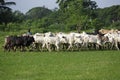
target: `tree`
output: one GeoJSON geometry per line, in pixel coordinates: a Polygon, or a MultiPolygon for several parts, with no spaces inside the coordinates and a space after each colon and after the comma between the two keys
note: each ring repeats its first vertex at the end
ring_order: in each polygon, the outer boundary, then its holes
{"type": "Polygon", "coordinates": [[[5,2],[5,0],[0,0],[0,10],[5,9],[11,10],[12,9],[7,6],[11,5],[16,5],[16,3],[14,2],[5,2]]]}
{"type": "Polygon", "coordinates": [[[11,5],[15,5],[15,2],[7,2],[3,0],[0,0],[0,23],[5,23],[3,24],[7,25],[7,23],[12,21],[12,10],[11,12],[12,9],[7,6],[11,5]]]}
{"type": "Polygon", "coordinates": [[[116,27],[118,25],[119,24],[120,26],[119,22],[120,24],[120,5],[116,5],[114,6],[113,6],[101,9],[97,9],[96,12],[98,14],[97,17],[99,18],[100,22],[104,23],[104,27],[108,27],[115,23],[116,24],[118,24],[115,26],[115,25],[111,27],[116,27]]]}
{"type": "Polygon", "coordinates": [[[15,11],[12,13],[14,17],[13,20],[15,22],[21,22],[25,20],[25,15],[21,12],[17,10],[18,11],[15,11]]]}
{"type": "Polygon", "coordinates": [[[94,12],[94,11],[97,7],[97,5],[95,1],[87,0],[57,0],[57,2],[59,5],[61,13],[63,13],[63,16],[67,19],[63,19],[64,23],[65,21],[67,25],[68,23],[70,27],[70,24],[72,26],[76,25],[75,28],[77,25],[77,31],[79,29],[83,29],[83,26],[85,30],[87,28],[86,25],[89,20],[96,17],[95,13],[94,12]]]}
{"type": "Polygon", "coordinates": [[[71,9],[72,8],[81,10],[85,9],[86,11],[86,9],[93,10],[97,8],[97,3],[95,1],[87,0],[57,0],[56,4],[57,2],[61,10],[71,9]]]}
{"type": "Polygon", "coordinates": [[[37,7],[30,9],[26,14],[27,18],[30,19],[35,19],[33,20],[37,19],[40,19],[46,16],[47,16],[52,13],[52,11],[44,7],[37,7]]]}

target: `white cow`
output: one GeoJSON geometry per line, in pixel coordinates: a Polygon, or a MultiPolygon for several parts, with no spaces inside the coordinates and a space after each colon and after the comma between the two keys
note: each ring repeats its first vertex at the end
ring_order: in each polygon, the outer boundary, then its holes
{"type": "Polygon", "coordinates": [[[118,50],[119,50],[118,43],[120,43],[120,34],[116,32],[112,33],[108,33],[103,36],[107,36],[109,38],[109,42],[113,45],[110,45],[113,47],[114,45],[117,49],[118,50]]]}
{"type": "Polygon", "coordinates": [[[48,33],[44,33],[45,37],[48,36],[46,37],[51,37],[55,36],[55,34],[51,32],[46,32],[48,33]]]}
{"type": "Polygon", "coordinates": [[[39,49],[39,47],[42,47],[44,43],[44,41],[45,35],[42,33],[37,33],[33,35],[35,41],[34,44],[35,42],[35,47],[39,49]]]}
{"type": "Polygon", "coordinates": [[[82,34],[83,42],[83,46],[88,47],[89,44],[95,44],[95,46],[102,46],[101,41],[101,37],[100,39],[99,35],[90,35],[84,32],[82,34]]]}
{"type": "Polygon", "coordinates": [[[73,48],[74,39],[74,35],[69,33],[70,34],[64,33],[57,33],[60,35],[65,37],[67,42],[68,45],[69,43],[68,49],[66,50],[70,50],[70,48],[73,48]]]}
{"type": "Polygon", "coordinates": [[[54,45],[55,46],[57,51],[59,51],[60,48],[60,44],[67,43],[66,37],[65,37],[61,35],[58,35],[54,36],[50,37],[52,36],[45,36],[44,41],[45,42],[43,46],[43,47],[47,46],[46,47],[50,52],[51,50],[51,45],[54,45]]]}

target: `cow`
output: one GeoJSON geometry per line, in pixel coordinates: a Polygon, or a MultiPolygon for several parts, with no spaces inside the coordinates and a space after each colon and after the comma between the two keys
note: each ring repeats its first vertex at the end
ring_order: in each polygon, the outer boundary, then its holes
{"type": "Polygon", "coordinates": [[[110,33],[110,32],[106,34],[103,36],[107,36],[109,40],[107,41],[109,42],[113,45],[111,45],[111,49],[112,49],[114,45],[116,49],[119,50],[119,47],[118,46],[120,42],[120,34],[116,32],[110,33]]]}
{"type": "Polygon", "coordinates": [[[53,36],[48,35],[44,35],[46,36],[42,39],[44,39],[43,43],[42,48],[47,48],[48,51],[52,51],[53,46],[52,48],[53,45],[55,47],[53,48],[57,48],[55,50],[59,51],[60,49],[60,45],[66,43],[67,43],[67,41],[66,37],[60,34],[55,34],[57,35],[51,35],[53,36]]]}
{"type": "Polygon", "coordinates": [[[34,40],[33,36],[21,36],[21,37],[23,41],[22,47],[23,45],[23,47],[27,47],[27,48],[34,42],[36,41],[34,40]]]}
{"type": "Polygon", "coordinates": [[[29,47],[34,41],[34,38],[31,36],[7,36],[5,39],[4,51],[5,50],[10,51],[11,50],[16,51],[17,48],[20,48],[22,51],[25,47],[29,47]]]}
{"type": "MultiPolygon", "coordinates": [[[[45,34],[41,33],[37,33],[33,35],[34,41],[35,39],[34,45],[35,49],[36,49],[40,50],[38,49],[42,48],[43,44],[44,44],[44,40],[45,34]]],[[[41,49],[41,50],[42,50],[43,49],[41,49]]]]}
{"type": "Polygon", "coordinates": [[[8,36],[6,37],[5,38],[5,43],[3,47],[4,47],[4,50],[6,50],[10,51],[11,49],[14,50],[15,41],[17,37],[18,36],[8,36]]]}
{"type": "Polygon", "coordinates": [[[104,34],[117,32],[119,31],[116,29],[115,30],[113,29],[110,30],[106,29],[100,29],[99,32],[100,34],[104,34]]]}

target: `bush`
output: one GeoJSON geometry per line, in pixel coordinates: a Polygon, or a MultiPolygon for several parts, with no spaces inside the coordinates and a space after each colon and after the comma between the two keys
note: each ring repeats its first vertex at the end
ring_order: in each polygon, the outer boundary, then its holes
{"type": "Polygon", "coordinates": [[[47,27],[49,28],[45,29],[48,31],[57,32],[66,32],[66,29],[65,24],[60,24],[56,23],[54,24],[53,24],[47,27]]]}
{"type": "Polygon", "coordinates": [[[111,28],[115,28],[120,29],[120,22],[118,21],[113,23],[112,23],[110,27],[111,28]]]}
{"type": "Polygon", "coordinates": [[[8,23],[7,26],[6,30],[9,31],[17,31],[21,30],[20,24],[16,23],[8,23]]]}
{"type": "Polygon", "coordinates": [[[0,27],[0,31],[4,31],[6,27],[3,23],[3,26],[1,23],[0,27]]]}

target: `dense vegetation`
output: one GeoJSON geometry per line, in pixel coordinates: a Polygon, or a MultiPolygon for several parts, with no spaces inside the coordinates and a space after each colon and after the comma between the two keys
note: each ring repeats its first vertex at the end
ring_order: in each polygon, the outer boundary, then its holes
{"type": "Polygon", "coordinates": [[[60,31],[65,32],[72,31],[76,31],[80,32],[80,30],[93,30],[103,28],[115,28],[120,29],[120,5],[117,5],[101,9],[102,8],[98,8],[97,4],[95,1],[87,0],[58,0],[56,1],[59,6],[58,10],[56,7],[54,10],[50,10],[45,7],[46,6],[40,7],[36,7],[31,9],[27,12],[25,14],[19,11],[15,11],[13,12],[8,6],[7,8],[7,4],[12,5],[16,3],[12,2],[6,2],[5,0],[1,0],[0,3],[0,31],[21,31],[26,30],[29,28],[31,28],[33,32],[45,32],[49,31],[56,32],[60,31]]]}

